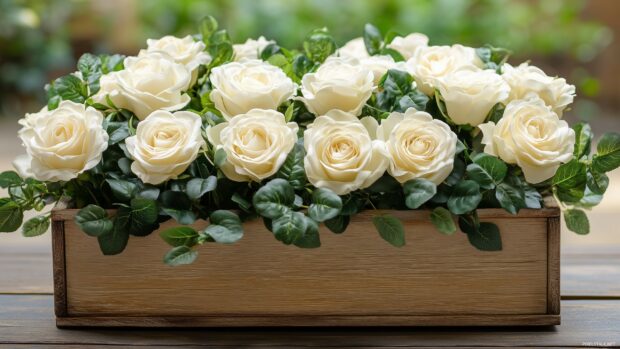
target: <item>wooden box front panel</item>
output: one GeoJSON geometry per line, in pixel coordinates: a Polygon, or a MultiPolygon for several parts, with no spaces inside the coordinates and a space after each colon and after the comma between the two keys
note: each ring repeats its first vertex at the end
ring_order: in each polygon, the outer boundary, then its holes
{"type": "MultiPolygon", "coordinates": [[[[66,304],[60,304],[60,316],[73,317],[92,316],[99,317],[340,316],[534,315],[557,314],[555,296],[557,266],[548,260],[548,247],[553,259],[560,246],[548,246],[550,221],[557,221],[557,210],[524,210],[517,218],[497,210],[480,210],[481,220],[496,222],[502,233],[503,248],[502,252],[483,252],[475,250],[468,242],[466,235],[458,232],[453,237],[439,234],[428,220],[428,212],[394,212],[405,224],[407,245],[401,248],[392,247],[380,238],[371,222],[372,212],[355,216],[346,232],[337,236],[323,228],[321,232],[322,245],[319,249],[307,250],[281,245],[259,220],[246,223],[244,239],[233,245],[207,244],[199,247],[200,256],[193,265],[170,268],[162,263],[162,258],[169,248],[156,233],[146,237],[131,237],[127,249],[118,256],[102,256],[95,238],[87,237],[72,221],[75,210],[55,211],[54,220],[64,220],[64,286],[66,293],[57,297],[57,302],[64,297],[66,304]]],[[[175,222],[166,222],[161,229],[174,226],[175,222]]],[[[55,230],[55,237],[63,235],[55,230]]]]}

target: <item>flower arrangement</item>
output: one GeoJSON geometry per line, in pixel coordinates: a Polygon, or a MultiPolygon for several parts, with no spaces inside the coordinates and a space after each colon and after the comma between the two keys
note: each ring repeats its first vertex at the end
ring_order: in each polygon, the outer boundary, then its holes
{"type": "MultiPolygon", "coordinates": [[[[427,37],[418,33],[402,36],[392,33],[383,36],[375,26],[366,25],[363,35],[339,48],[325,28],[308,33],[301,49],[286,49],[264,38],[235,45],[211,16],[201,22],[201,34],[179,38],[169,36],[149,41],[136,57],[84,54],[78,62],[78,71],[47,84],[48,106],[21,119],[19,135],[27,151],[13,162],[16,170],[0,174],[0,187],[8,188],[9,198],[0,199],[0,232],[12,232],[22,226],[24,210],[44,210],[45,206],[67,197],[78,210],[76,222],[85,233],[97,238],[102,252],[108,256],[122,252],[131,236],[146,236],[159,228],[160,223],[173,218],[180,226],[162,231],[160,236],[173,247],[163,259],[170,265],[189,264],[197,258],[196,246],[211,242],[232,244],[243,237],[243,221],[259,218],[281,243],[306,248],[320,247],[319,227],[321,223],[334,233],[344,233],[352,216],[364,209],[428,209],[431,221],[442,234],[454,234],[458,226],[475,248],[487,251],[502,250],[501,235],[496,225],[478,220],[477,208],[502,208],[515,215],[523,208],[542,209],[544,196],[553,196],[563,211],[568,228],[583,235],[590,231],[584,210],[599,204],[609,182],[605,173],[620,166],[620,134],[608,133],[599,140],[595,155],[591,155],[592,129],[583,122],[570,127],[561,117],[575,97],[575,87],[529,64],[509,65],[507,50],[493,47],[429,46],[427,37]],[[198,220],[209,220],[207,227],[199,231],[191,225],[198,220]]],[[[398,219],[378,210],[372,221],[382,238],[396,247],[406,244],[403,226],[398,219]]],[[[43,234],[50,224],[50,212],[25,221],[22,230],[25,237],[43,234]]]]}

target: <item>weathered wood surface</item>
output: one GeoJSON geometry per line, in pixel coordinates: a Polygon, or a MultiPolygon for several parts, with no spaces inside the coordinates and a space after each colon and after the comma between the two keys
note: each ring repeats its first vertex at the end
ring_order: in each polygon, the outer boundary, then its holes
{"type": "Polygon", "coordinates": [[[573,347],[620,346],[620,300],[562,301],[562,326],[537,328],[388,328],[359,330],[354,328],[334,329],[319,328],[315,329],[210,329],[181,330],[73,329],[58,330],[54,324],[52,296],[24,295],[0,295],[0,343],[12,348],[32,343],[65,348],[65,344],[80,347],[112,345],[119,347],[127,346],[232,347],[270,347],[287,348],[314,347],[397,348],[420,347],[472,347],[476,346],[499,347],[573,347]]]}

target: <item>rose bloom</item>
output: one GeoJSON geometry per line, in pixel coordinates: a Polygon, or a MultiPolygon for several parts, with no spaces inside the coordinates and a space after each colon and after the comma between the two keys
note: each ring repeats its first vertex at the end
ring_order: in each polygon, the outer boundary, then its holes
{"type": "Polygon", "coordinates": [[[307,73],[302,79],[302,84],[301,89],[303,96],[301,99],[306,105],[309,111],[317,115],[324,115],[329,111],[333,109],[339,110],[357,115],[360,115],[365,102],[370,98],[373,90],[373,86],[374,76],[372,72],[362,66],[358,60],[350,59],[345,59],[338,57],[330,57],[319,67],[315,73],[307,73]]]}
{"type": "Polygon", "coordinates": [[[275,41],[271,40],[266,40],[266,37],[261,36],[257,39],[247,39],[245,43],[241,44],[234,44],[233,47],[234,53],[234,57],[235,61],[241,61],[245,59],[258,59],[262,51],[270,44],[275,43],[275,41]]]}
{"type": "Polygon", "coordinates": [[[139,56],[144,56],[156,52],[164,53],[168,55],[177,63],[184,65],[187,70],[191,73],[191,81],[190,86],[196,82],[199,66],[207,64],[211,61],[211,57],[205,50],[206,46],[203,42],[194,40],[190,35],[180,38],[168,35],[158,39],[147,39],[147,49],[140,51],[139,56]]]}
{"type": "Polygon", "coordinates": [[[309,181],[317,188],[327,188],[339,195],[343,195],[359,189],[367,188],[383,175],[388,165],[387,153],[384,143],[374,139],[374,132],[368,131],[377,129],[377,121],[369,116],[359,120],[355,115],[338,110],[332,110],[325,115],[317,117],[304,133],[304,145],[306,152],[304,160],[305,171],[309,181]]]}
{"type": "Polygon", "coordinates": [[[389,69],[398,69],[406,71],[406,68],[402,62],[395,62],[391,56],[387,55],[377,55],[359,60],[360,64],[363,68],[372,72],[373,74],[373,86],[377,87],[382,77],[386,74],[389,69]]]}
{"type": "Polygon", "coordinates": [[[367,51],[364,41],[363,37],[359,37],[346,42],[342,47],[338,49],[337,53],[340,57],[344,58],[348,58],[361,59],[370,57],[367,51]]]}
{"type": "Polygon", "coordinates": [[[566,107],[572,103],[575,96],[575,86],[568,84],[564,78],[552,77],[548,76],[540,69],[527,63],[523,63],[515,68],[506,63],[502,67],[502,76],[511,88],[509,100],[526,99],[530,97],[537,96],[543,100],[560,118],[566,107]]]}
{"type": "Polygon", "coordinates": [[[169,55],[162,53],[152,53],[139,57],[127,57],[124,62],[125,69],[120,71],[110,73],[102,76],[100,82],[100,91],[92,98],[95,102],[107,105],[106,95],[116,107],[131,110],[141,121],[154,111],[158,110],[173,111],[181,109],[190,101],[190,97],[183,92],[189,88],[191,80],[191,75],[184,65],[176,63],[169,55]]]}
{"type": "Polygon", "coordinates": [[[560,120],[556,113],[538,97],[526,100],[516,100],[508,103],[502,117],[497,124],[490,122],[478,126],[483,133],[484,152],[498,157],[510,164],[517,164],[523,171],[526,181],[533,184],[539,183],[553,177],[561,163],[569,162],[572,158],[575,140],[575,133],[564,120],[560,120]]]}
{"type": "Polygon", "coordinates": [[[460,69],[467,67],[471,69],[483,68],[483,63],[473,48],[460,45],[454,45],[452,46],[435,46],[421,47],[415,51],[414,55],[406,63],[409,72],[415,79],[420,90],[427,95],[432,96],[437,83],[437,79],[444,77],[460,69]]]}
{"type": "Polygon", "coordinates": [[[103,116],[100,112],[93,108],[69,101],[62,101],[56,109],[49,111],[45,108],[38,113],[28,114],[20,123],[23,127],[18,134],[26,148],[27,154],[18,157],[14,162],[14,166],[22,178],[30,177],[42,181],[69,181],[85,171],[94,168],[101,160],[103,151],[107,150],[108,142],[108,135],[102,127],[103,116]]]}
{"type": "Polygon", "coordinates": [[[472,126],[476,126],[484,122],[492,108],[498,103],[503,102],[507,99],[510,92],[510,88],[506,82],[493,70],[461,69],[437,80],[437,87],[446,106],[449,117],[455,124],[460,125],[468,124],[472,126]]]}
{"type": "Polygon", "coordinates": [[[273,110],[253,109],[232,119],[228,122],[224,122],[207,129],[208,140],[213,146],[215,150],[222,149],[226,152],[226,159],[220,169],[228,179],[239,182],[247,182],[252,181],[259,182],[275,174],[286,160],[287,156],[293,148],[297,140],[298,125],[293,122],[287,123],[283,114],[273,110]]]}
{"type": "Polygon", "coordinates": [[[429,38],[425,35],[420,33],[412,33],[404,37],[398,36],[393,39],[390,44],[387,45],[387,47],[395,50],[401,54],[405,60],[407,60],[414,56],[417,49],[421,47],[428,47],[429,38]]]}
{"type": "Polygon", "coordinates": [[[390,160],[388,173],[401,183],[418,178],[426,179],[438,185],[448,177],[454,166],[454,159],[456,150],[457,136],[451,131],[449,126],[440,120],[433,119],[431,115],[425,112],[417,111],[413,108],[409,108],[405,113],[394,112],[382,121],[376,132],[379,140],[386,142],[390,160]]]}
{"type": "Polygon", "coordinates": [[[203,139],[201,130],[202,122],[199,115],[186,111],[170,112],[161,110],[154,112],[138,124],[135,135],[127,138],[125,142],[129,153],[134,161],[131,166],[131,170],[145,183],[157,185],[167,180],[176,178],[185,171],[190,164],[196,159],[200,150],[206,145],[203,139]]]}
{"type": "Polygon", "coordinates": [[[229,120],[237,115],[243,114],[253,109],[275,109],[295,94],[296,90],[296,85],[280,68],[259,60],[246,60],[242,62],[232,62],[214,68],[210,77],[213,88],[210,97],[216,108],[221,112],[225,119],[229,120]]]}

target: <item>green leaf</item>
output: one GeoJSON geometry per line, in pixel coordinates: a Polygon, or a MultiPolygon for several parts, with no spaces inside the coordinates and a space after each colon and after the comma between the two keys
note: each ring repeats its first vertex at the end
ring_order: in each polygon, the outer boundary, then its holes
{"type": "Polygon", "coordinates": [[[387,92],[393,95],[398,96],[403,96],[409,93],[412,87],[413,79],[410,74],[404,71],[395,69],[389,69],[386,74],[385,78],[380,86],[387,92]]]}
{"type": "Polygon", "coordinates": [[[575,159],[567,163],[561,165],[558,169],[556,173],[553,178],[552,183],[555,186],[566,189],[572,189],[581,188],[585,186],[587,178],[586,172],[587,168],[586,164],[582,163],[575,159]]]}
{"type": "Polygon", "coordinates": [[[131,212],[131,209],[127,207],[121,206],[117,211],[114,221],[114,228],[110,231],[97,237],[100,249],[104,255],[115,255],[121,253],[125,248],[128,242],[129,236],[131,212]]]}
{"type": "Polygon", "coordinates": [[[102,72],[105,74],[112,72],[117,71],[124,69],[124,62],[125,56],[118,54],[113,55],[99,55],[100,59],[102,63],[102,72]]]}
{"type": "Polygon", "coordinates": [[[484,251],[502,251],[502,245],[501,236],[498,228],[495,224],[486,222],[481,222],[477,231],[472,232],[467,234],[470,244],[479,250],[484,251]]]}
{"type": "Polygon", "coordinates": [[[160,236],[165,242],[174,247],[181,246],[194,246],[197,242],[199,236],[198,232],[194,229],[190,227],[172,227],[174,228],[167,229],[161,232],[160,236]]]}
{"type": "Polygon", "coordinates": [[[214,17],[207,15],[200,22],[200,34],[201,32],[203,42],[207,45],[209,44],[209,40],[212,34],[217,31],[218,27],[218,23],[216,19],[214,17]]]}
{"type": "Polygon", "coordinates": [[[23,220],[23,212],[21,208],[18,204],[13,201],[8,200],[4,200],[0,208],[0,232],[13,232],[17,230],[21,225],[23,220]]]}
{"type": "Polygon", "coordinates": [[[124,180],[116,179],[107,179],[106,181],[109,185],[115,198],[122,202],[129,202],[136,192],[137,186],[135,183],[124,180]]]}
{"type": "Polygon", "coordinates": [[[346,215],[340,215],[325,221],[324,223],[327,228],[332,232],[336,234],[340,234],[346,231],[347,226],[348,227],[350,220],[350,216],[346,215]]]}
{"type": "Polygon", "coordinates": [[[511,214],[516,215],[520,209],[525,207],[525,197],[523,192],[521,188],[517,188],[507,183],[500,183],[496,188],[496,198],[502,207],[511,214]]]}
{"type": "Polygon", "coordinates": [[[165,208],[165,207],[161,209],[163,213],[171,217],[178,223],[184,225],[190,225],[194,223],[197,219],[197,215],[193,211],[187,210],[178,209],[170,208],[165,208]]]}
{"type": "Polygon", "coordinates": [[[106,130],[109,135],[108,144],[113,145],[118,143],[124,140],[130,136],[129,125],[128,127],[128,122],[124,121],[117,121],[113,122],[107,122],[106,126],[106,130]]]}
{"type": "Polygon", "coordinates": [[[463,180],[454,186],[453,190],[447,203],[448,207],[452,213],[457,215],[466,213],[476,209],[482,198],[479,185],[475,182],[470,180],[463,180]]]}
{"type": "Polygon", "coordinates": [[[371,24],[367,23],[364,28],[363,39],[367,50],[370,55],[374,55],[379,53],[383,44],[383,38],[378,28],[371,24]]]}
{"type": "Polygon", "coordinates": [[[405,203],[408,208],[412,209],[416,209],[418,208],[429,200],[437,193],[437,189],[436,185],[432,182],[425,179],[419,178],[408,181],[403,185],[403,189],[405,196],[405,203]]]}
{"type": "Polygon", "coordinates": [[[575,209],[570,209],[563,212],[566,225],[568,229],[578,234],[583,235],[589,234],[590,230],[589,221],[586,214],[583,210],[575,209]]]}
{"type": "Polygon", "coordinates": [[[86,81],[89,87],[89,91],[88,95],[92,95],[98,92],[99,88],[99,80],[102,74],[102,65],[101,60],[98,56],[88,53],[82,55],[78,61],[77,66],[78,70],[81,72],[83,80],[86,81]]]}
{"type": "Polygon", "coordinates": [[[22,181],[21,177],[15,172],[13,171],[6,171],[1,173],[0,174],[0,188],[7,188],[11,186],[17,186],[21,185],[22,181]]]}
{"type": "Polygon", "coordinates": [[[83,208],[76,214],[75,221],[80,229],[90,236],[98,236],[110,233],[113,228],[113,222],[108,217],[106,210],[96,205],[91,204],[83,208]]]}
{"type": "Polygon", "coordinates": [[[318,223],[308,217],[304,217],[307,223],[307,227],[305,233],[299,238],[292,243],[296,246],[300,248],[317,248],[321,246],[320,236],[319,231],[319,227],[318,223]]]}
{"type": "Polygon", "coordinates": [[[64,100],[69,100],[78,103],[84,103],[84,102],[88,96],[87,85],[81,80],[77,77],[73,75],[66,75],[55,80],[52,84],[52,88],[54,92],[64,100]]]}
{"type": "Polygon", "coordinates": [[[151,199],[139,198],[137,197],[132,199],[130,205],[131,209],[130,222],[129,229],[130,227],[130,234],[137,236],[146,236],[155,230],[158,225],[158,209],[157,202],[151,199]]]}
{"type": "Polygon", "coordinates": [[[575,132],[575,138],[574,155],[577,159],[581,159],[584,156],[588,156],[590,152],[591,148],[591,142],[593,135],[590,125],[584,122],[573,125],[572,127],[575,132]]]}
{"type": "Polygon", "coordinates": [[[473,163],[468,165],[466,169],[467,177],[472,180],[479,184],[480,188],[489,190],[495,188],[495,182],[490,174],[484,169],[480,165],[473,163]]]}
{"type": "Polygon", "coordinates": [[[525,207],[533,209],[541,209],[542,207],[541,202],[543,199],[541,194],[537,190],[537,189],[523,181],[522,182],[522,188],[524,193],[524,197],[525,207]]]}
{"type": "Polygon", "coordinates": [[[28,237],[33,237],[41,235],[45,233],[48,229],[50,225],[50,220],[49,216],[37,216],[25,222],[22,228],[22,232],[23,236],[28,237]]]}
{"type": "Polygon", "coordinates": [[[177,246],[172,249],[165,255],[163,260],[166,265],[173,266],[185,265],[193,263],[197,258],[199,252],[193,251],[189,246],[177,246]]]}
{"type": "Polygon", "coordinates": [[[303,47],[306,54],[309,59],[315,62],[322,63],[328,57],[333,54],[337,50],[337,46],[333,38],[326,29],[318,29],[313,31],[308,35],[303,43],[303,47]]]}
{"type": "Polygon", "coordinates": [[[275,219],[289,212],[295,200],[295,194],[293,188],[286,180],[280,179],[273,179],[256,192],[253,198],[253,204],[258,214],[266,218],[275,219]]]}
{"type": "Polygon", "coordinates": [[[400,220],[390,215],[382,215],[373,217],[373,223],[382,238],[386,241],[392,245],[396,247],[401,247],[405,245],[405,235],[403,226],[400,220]]]}
{"type": "Polygon", "coordinates": [[[413,89],[408,93],[400,98],[397,106],[394,110],[400,112],[406,112],[406,110],[410,108],[414,108],[417,110],[426,110],[426,107],[430,99],[423,93],[417,89],[413,89]]]}
{"type": "Polygon", "coordinates": [[[195,200],[199,199],[205,194],[214,190],[217,186],[217,179],[215,176],[211,176],[207,178],[193,178],[187,183],[186,192],[189,198],[195,200]]]}
{"type": "Polygon", "coordinates": [[[218,149],[217,149],[214,155],[214,162],[216,166],[220,167],[225,163],[227,155],[226,150],[225,152],[224,148],[220,148],[218,149]]]}
{"type": "Polygon", "coordinates": [[[442,207],[436,207],[431,213],[430,217],[433,224],[437,229],[440,232],[447,235],[453,235],[456,231],[456,226],[452,217],[451,213],[446,209],[442,207]]]}
{"type": "Polygon", "coordinates": [[[303,213],[290,211],[282,215],[272,221],[272,231],[275,235],[276,239],[288,245],[303,237],[308,227],[308,222],[303,213]]]}
{"type": "Polygon", "coordinates": [[[466,166],[464,160],[457,156],[454,160],[454,167],[452,171],[449,176],[448,176],[444,182],[446,184],[450,186],[453,186],[457,184],[462,179],[464,175],[466,170],[466,166]]]}
{"type": "Polygon", "coordinates": [[[492,180],[496,184],[497,184],[503,181],[507,173],[507,165],[503,161],[498,158],[485,153],[481,153],[473,158],[474,163],[481,167],[492,180]]]}
{"type": "Polygon", "coordinates": [[[603,135],[597,146],[597,153],[592,160],[592,168],[595,172],[602,173],[612,171],[620,166],[620,134],[611,132],[603,135]]]}
{"type": "Polygon", "coordinates": [[[276,174],[276,178],[281,178],[287,181],[294,189],[299,190],[303,189],[307,181],[304,166],[304,160],[305,152],[303,147],[304,146],[298,143],[294,147],[287,157],[287,158],[276,174]]]}
{"type": "Polygon", "coordinates": [[[324,188],[318,188],[313,192],[312,199],[312,203],[308,209],[308,213],[311,218],[319,222],[321,222],[336,217],[340,212],[343,206],[341,198],[331,190],[324,188]]]}
{"type": "Polygon", "coordinates": [[[242,224],[238,216],[233,212],[225,210],[216,210],[210,216],[210,224],[203,232],[216,242],[221,243],[228,244],[236,242],[243,237],[243,229],[242,224]]]}

